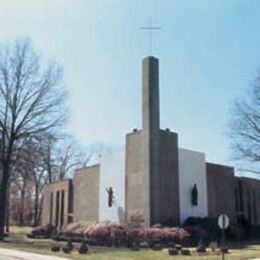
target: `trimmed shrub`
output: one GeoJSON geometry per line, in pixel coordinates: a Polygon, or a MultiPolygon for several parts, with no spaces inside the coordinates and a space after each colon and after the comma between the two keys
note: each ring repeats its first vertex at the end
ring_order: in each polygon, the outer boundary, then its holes
{"type": "Polygon", "coordinates": [[[221,252],[226,254],[230,251],[229,250],[227,246],[225,247],[221,247],[220,250],[221,252]]]}
{"type": "Polygon", "coordinates": [[[168,254],[171,255],[178,255],[178,250],[175,248],[171,248],[169,249],[168,250],[168,254]]]}
{"type": "Polygon", "coordinates": [[[191,251],[188,249],[182,249],[181,252],[182,255],[191,255],[191,251]]]}
{"type": "Polygon", "coordinates": [[[79,254],[87,254],[88,250],[89,251],[86,241],[83,241],[80,246],[78,250],[79,254]]]}
{"type": "Polygon", "coordinates": [[[52,224],[48,224],[46,225],[42,225],[37,227],[32,230],[30,234],[28,234],[26,235],[30,238],[51,238],[52,236],[55,232],[55,226],[51,225],[52,224]]]}

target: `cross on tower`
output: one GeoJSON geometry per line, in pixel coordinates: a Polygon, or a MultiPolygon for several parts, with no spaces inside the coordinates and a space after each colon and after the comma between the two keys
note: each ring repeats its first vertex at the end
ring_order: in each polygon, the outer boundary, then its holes
{"type": "Polygon", "coordinates": [[[152,24],[151,19],[149,19],[148,26],[142,27],[140,27],[140,30],[147,30],[149,34],[148,33],[149,41],[149,54],[152,54],[152,32],[155,30],[160,30],[161,28],[162,27],[154,26],[152,24]]]}

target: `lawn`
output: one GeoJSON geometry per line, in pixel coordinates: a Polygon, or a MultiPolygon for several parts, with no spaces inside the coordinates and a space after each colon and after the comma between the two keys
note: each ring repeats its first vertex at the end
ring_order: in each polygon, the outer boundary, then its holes
{"type": "MultiPolygon", "coordinates": [[[[72,259],[79,260],[83,259],[96,260],[115,260],[119,259],[134,260],[152,260],[157,259],[161,260],[174,259],[189,260],[187,259],[197,260],[202,259],[214,260],[221,259],[221,255],[210,255],[210,253],[205,256],[191,255],[193,256],[168,256],[167,250],[157,251],[147,250],[133,251],[128,249],[122,248],[116,248],[98,247],[90,246],[90,254],[86,255],[78,255],[76,251],[69,255],[61,253],[54,253],[50,251],[51,245],[58,243],[49,239],[37,240],[39,239],[29,239],[24,235],[29,232],[30,232],[31,228],[25,227],[22,228],[18,227],[11,227],[10,238],[4,243],[0,243],[0,247],[7,248],[15,249],[47,255],[53,255],[65,257],[72,259]]],[[[238,259],[250,259],[258,257],[260,258],[260,243],[254,242],[256,243],[247,244],[241,249],[231,249],[230,254],[226,255],[225,259],[229,260],[238,259]]],[[[238,245],[234,245],[233,244],[234,248],[238,245]]]]}

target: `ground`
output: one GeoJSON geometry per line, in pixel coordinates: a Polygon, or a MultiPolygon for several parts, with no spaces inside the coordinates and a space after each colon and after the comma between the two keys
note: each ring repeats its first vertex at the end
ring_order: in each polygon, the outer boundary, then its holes
{"type": "MultiPolygon", "coordinates": [[[[75,252],[72,254],[54,253],[50,251],[50,246],[57,243],[49,239],[44,239],[40,240],[36,239],[29,239],[24,235],[29,232],[30,232],[31,228],[11,227],[10,238],[10,242],[0,243],[0,257],[1,255],[1,248],[22,250],[23,251],[37,253],[44,255],[52,255],[61,257],[69,259],[82,260],[80,259],[99,260],[125,260],[152,260],[156,259],[163,260],[171,259],[182,260],[187,260],[191,259],[191,257],[179,256],[169,256],[166,250],[160,251],[144,250],[136,251],[132,251],[128,249],[120,248],[92,247],[90,247],[91,253],[88,255],[79,255],[75,252]]],[[[243,244],[243,249],[231,249],[229,254],[224,258],[227,260],[235,260],[240,259],[244,260],[248,259],[259,258],[260,260],[260,241],[256,241],[252,242],[243,244]]],[[[215,260],[219,260],[221,256],[217,255],[209,255],[205,256],[193,256],[192,255],[192,260],[215,260]]],[[[232,243],[231,248],[238,248],[242,245],[233,244],[232,243]]],[[[1,259],[8,259],[7,257],[1,259]]]]}

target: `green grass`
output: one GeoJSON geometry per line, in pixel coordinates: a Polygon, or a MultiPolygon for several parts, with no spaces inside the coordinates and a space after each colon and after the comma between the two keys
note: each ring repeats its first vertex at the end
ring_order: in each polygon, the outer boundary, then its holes
{"type": "MultiPolygon", "coordinates": [[[[190,256],[168,256],[167,250],[157,251],[148,250],[132,251],[128,249],[122,248],[90,247],[90,254],[86,255],[78,255],[76,251],[69,255],[61,253],[54,253],[50,251],[51,245],[58,243],[49,239],[29,239],[24,235],[29,232],[30,232],[31,228],[25,227],[22,228],[18,227],[11,227],[10,233],[10,237],[9,242],[0,243],[0,247],[12,249],[16,249],[24,251],[37,253],[45,255],[52,255],[64,257],[77,260],[81,260],[85,259],[92,260],[139,260],[152,260],[156,259],[161,260],[173,259],[178,260],[217,260],[221,259],[221,255],[210,255],[210,252],[205,256],[194,255],[190,256]]],[[[245,246],[243,249],[231,249],[229,254],[224,258],[227,260],[235,260],[239,259],[243,260],[255,258],[260,257],[260,243],[254,243],[245,246]]],[[[235,248],[238,245],[234,245],[235,248]]],[[[80,245],[76,245],[76,247],[80,245]]]]}

